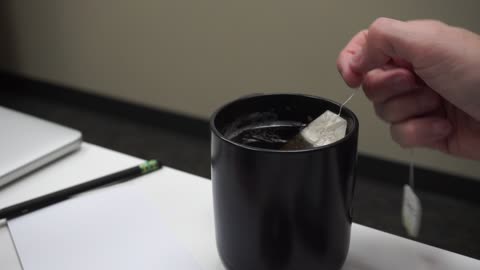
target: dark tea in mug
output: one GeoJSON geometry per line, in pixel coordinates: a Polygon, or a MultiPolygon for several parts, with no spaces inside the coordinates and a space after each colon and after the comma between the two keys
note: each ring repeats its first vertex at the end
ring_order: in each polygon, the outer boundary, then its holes
{"type": "Polygon", "coordinates": [[[238,130],[234,133],[229,135],[229,139],[234,142],[247,146],[269,149],[280,149],[283,147],[296,136],[297,136],[306,125],[305,123],[290,121],[271,121],[248,127],[238,130]]]}

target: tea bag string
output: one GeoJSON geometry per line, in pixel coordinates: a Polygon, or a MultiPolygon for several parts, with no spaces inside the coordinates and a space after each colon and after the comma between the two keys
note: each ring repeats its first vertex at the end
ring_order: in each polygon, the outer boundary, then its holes
{"type": "Polygon", "coordinates": [[[414,175],[414,164],[413,160],[414,156],[414,152],[413,148],[411,149],[410,149],[409,166],[409,184],[412,189],[414,189],[415,182],[414,175]]]}
{"type": "Polygon", "coordinates": [[[353,97],[357,91],[358,90],[354,90],[352,94],[341,104],[338,114],[338,116],[340,116],[343,108],[345,104],[349,102],[353,97]]]}

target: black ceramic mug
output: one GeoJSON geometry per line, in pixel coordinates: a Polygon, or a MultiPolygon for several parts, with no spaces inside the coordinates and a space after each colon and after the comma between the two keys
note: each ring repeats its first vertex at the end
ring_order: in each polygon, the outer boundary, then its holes
{"type": "Polygon", "coordinates": [[[327,110],[338,113],[340,104],[318,97],[293,94],[271,94],[250,96],[228,103],[213,114],[210,123],[212,135],[212,179],[217,249],[226,267],[231,270],[295,269],[310,270],[337,270],[341,268],[346,258],[349,247],[352,218],[352,203],[355,181],[355,172],[359,123],[353,112],[346,108],[342,109],[341,115],[348,123],[345,138],[325,146],[300,150],[276,150],[253,147],[232,141],[228,134],[234,129],[248,125],[255,121],[263,121],[261,115],[265,114],[280,121],[294,121],[308,123],[327,110]],[[243,124],[239,119],[246,119],[243,124]]]}

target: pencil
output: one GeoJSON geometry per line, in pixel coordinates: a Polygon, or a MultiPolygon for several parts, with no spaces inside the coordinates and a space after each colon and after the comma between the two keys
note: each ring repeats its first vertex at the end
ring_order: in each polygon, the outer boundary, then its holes
{"type": "Polygon", "coordinates": [[[104,186],[118,183],[130,180],[134,178],[154,171],[162,167],[161,163],[155,160],[149,160],[137,166],[114,173],[67,188],[44,195],[33,199],[10,206],[0,210],[0,219],[11,219],[51,205],[63,201],[81,193],[95,189],[104,186]]]}

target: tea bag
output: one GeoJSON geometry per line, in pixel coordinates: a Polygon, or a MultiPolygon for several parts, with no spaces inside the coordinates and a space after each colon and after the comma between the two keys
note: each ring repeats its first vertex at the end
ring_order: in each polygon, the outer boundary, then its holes
{"type": "Polygon", "coordinates": [[[414,191],[414,176],[413,155],[413,151],[412,149],[410,154],[409,175],[409,184],[404,185],[404,190],[402,206],[402,222],[407,232],[410,237],[418,237],[420,229],[422,216],[422,206],[420,201],[418,197],[414,191]]]}
{"type": "Polygon", "coordinates": [[[301,131],[302,137],[310,144],[315,147],[322,146],[335,142],[341,139],[345,136],[347,125],[347,121],[338,115],[328,110],[321,115],[317,118],[301,131]]]}
{"type": "Polygon", "coordinates": [[[331,111],[327,110],[321,115],[305,127],[301,132],[282,147],[282,149],[287,150],[304,149],[314,147],[323,146],[337,141],[341,139],[345,136],[347,124],[346,120],[331,111]]]}
{"type": "Polygon", "coordinates": [[[290,150],[297,149],[302,149],[327,145],[335,142],[345,137],[347,126],[347,121],[340,116],[343,106],[354,96],[355,92],[353,92],[347,100],[340,106],[338,114],[332,112],[327,110],[304,128],[301,132],[286,144],[282,149],[290,150]]]}

